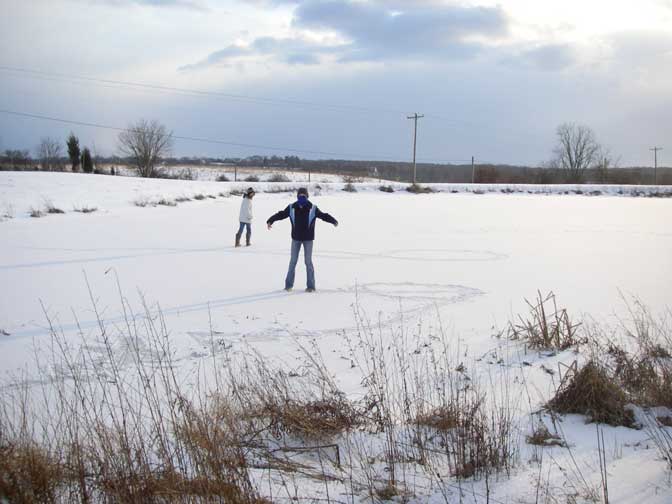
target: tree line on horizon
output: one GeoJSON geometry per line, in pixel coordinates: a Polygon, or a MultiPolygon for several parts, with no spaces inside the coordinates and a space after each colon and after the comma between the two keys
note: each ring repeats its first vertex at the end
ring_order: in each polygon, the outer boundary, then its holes
{"type": "MultiPolygon", "coordinates": [[[[67,137],[64,150],[61,142],[50,137],[43,137],[35,150],[36,158],[31,158],[30,151],[6,149],[0,156],[0,169],[9,170],[79,171],[86,173],[115,173],[115,166],[133,166],[141,177],[161,177],[163,168],[178,165],[212,165],[339,174],[351,177],[369,177],[390,181],[408,182],[411,178],[412,163],[399,161],[325,159],[303,159],[296,155],[272,156],[254,155],[243,158],[231,157],[172,157],[173,135],[166,127],[156,121],[149,121],[142,119],[118,134],[118,149],[122,156],[100,156],[87,147],[80,148],[78,137],[72,132],[67,137]]],[[[672,168],[658,168],[656,173],[652,167],[620,167],[617,159],[597,141],[594,133],[589,127],[572,123],[563,123],[556,130],[557,141],[551,160],[534,167],[491,163],[483,164],[417,163],[417,178],[420,183],[464,183],[549,184],[572,183],[654,184],[672,185],[672,168]]]]}

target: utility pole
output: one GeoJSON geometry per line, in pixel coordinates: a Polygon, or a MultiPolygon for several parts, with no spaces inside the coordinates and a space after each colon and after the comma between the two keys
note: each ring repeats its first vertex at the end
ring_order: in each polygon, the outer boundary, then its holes
{"type": "Polygon", "coordinates": [[[416,157],[417,135],[417,127],[418,119],[424,117],[424,115],[420,115],[415,112],[413,116],[407,116],[407,119],[414,119],[414,132],[413,155],[413,171],[412,184],[415,185],[416,183],[416,157]]]}
{"type": "Polygon", "coordinates": [[[472,175],[472,184],[476,183],[475,182],[475,161],[474,156],[471,157],[472,175]]]}
{"type": "Polygon", "coordinates": [[[663,150],[663,148],[661,147],[654,147],[649,150],[654,152],[654,185],[657,185],[657,152],[663,150]]]}

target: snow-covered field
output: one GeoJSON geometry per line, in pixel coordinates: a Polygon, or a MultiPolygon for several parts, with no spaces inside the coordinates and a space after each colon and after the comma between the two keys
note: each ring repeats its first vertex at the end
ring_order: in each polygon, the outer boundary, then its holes
{"type": "MultiPolygon", "coordinates": [[[[534,299],[538,290],[555,292],[559,303],[577,319],[586,316],[607,327],[627,318],[627,304],[635,297],[655,314],[669,308],[672,297],[672,200],[618,196],[624,188],[588,187],[583,192],[600,191],[600,196],[573,195],[503,194],[500,187],[484,186],[485,194],[473,194],[441,185],[437,194],[382,193],[375,183],[363,184],[356,193],[342,192],[343,182],[311,184],[311,200],[341,223],[337,228],[318,221],[314,253],[318,292],[304,293],[305,271],[300,260],[294,292],[282,291],[289,255],[289,221],[281,221],[268,231],[264,220],[294,200],[294,193],[259,192],[255,198],[252,247],[233,248],[240,201],[231,191],[252,185],[259,190],[280,190],[283,184],[159,180],[74,174],[0,172],[0,284],[3,292],[0,307],[0,371],[8,381],[21,369],[32,377],[35,348],[44,350],[49,342],[48,319],[75,343],[78,326],[85,335],[96,333],[98,321],[92,310],[92,297],[108,325],[123,324],[121,296],[140,314],[143,300],[162,311],[180,366],[185,373],[212,364],[209,342],[213,331],[228,353],[253,348],[271,360],[297,366],[298,344],[315,343],[340,388],[355,399],[361,392],[361,373],[354,366],[343,339],[356,334],[355,308],[365,311],[384,338],[403,327],[435,332],[439,326],[464,357],[486,374],[491,355],[504,356],[517,384],[522,376],[535,392],[519,414],[523,445],[529,416],[551,396],[558,380],[544,371],[576,358],[569,351],[554,357],[526,356],[531,366],[520,365],[523,348],[493,337],[526,309],[525,299],[534,299]],[[50,205],[66,212],[30,219],[27,213],[50,205]],[[181,197],[192,199],[173,206],[151,204],[181,197]],[[75,212],[84,208],[97,208],[93,213],[75,212]]],[[[604,427],[610,502],[672,502],[669,473],[644,431],[604,427]]],[[[564,489],[578,466],[587,480],[600,482],[594,427],[571,415],[563,423],[564,435],[574,452],[559,447],[548,449],[556,463],[543,466],[553,487],[564,489]]],[[[540,468],[525,449],[511,477],[491,483],[491,502],[533,502],[540,468]]],[[[444,488],[451,497],[444,498],[436,486],[418,484],[416,502],[460,502],[454,481],[444,488]]],[[[485,502],[482,482],[475,482],[464,501],[485,502]]],[[[324,499],[325,483],[306,486],[305,493],[324,499]]],[[[333,482],[331,498],[344,490],[333,482]]],[[[353,502],[342,495],[334,501],[353,502]]],[[[662,192],[657,187],[639,191],[662,192]]]]}

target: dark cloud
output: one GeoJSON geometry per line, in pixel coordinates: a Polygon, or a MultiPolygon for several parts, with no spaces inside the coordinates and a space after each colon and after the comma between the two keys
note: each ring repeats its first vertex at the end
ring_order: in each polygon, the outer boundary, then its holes
{"type": "Polygon", "coordinates": [[[428,1],[420,2],[382,1],[357,2],[350,0],[312,0],[300,2],[292,2],[288,0],[267,0],[272,4],[289,3],[296,4],[293,14],[292,26],[299,32],[307,30],[338,35],[347,42],[328,46],[308,42],[302,37],[278,39],[266,37],[256,39],[241,52],[241,46],[232,46],[213,53],[200,62],[182,67],[187,70],[222,63],[230,63],[231,59],[243,56],[272,56],[287,63],[308,62],[312,64],[318,63],[324,54],[331,54],[340,62],[361,61],[395,61],[409,59],[416,61],[436,61],[471,58],[483,48],[483,43],[474,41],[474,37],[494,39],[506,35],[508,28],[508,20],[502,8],[474,7],[459,7],[428,1]]]}

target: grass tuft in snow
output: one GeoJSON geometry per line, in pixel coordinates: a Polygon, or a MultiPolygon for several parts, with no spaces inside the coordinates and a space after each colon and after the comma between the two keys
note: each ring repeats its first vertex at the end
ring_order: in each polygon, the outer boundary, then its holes
{"type": "Polygon", "coordinates": [[[51,200],[45,199],[44,202],[44,211],[48,214],[64,214],[65,212],[61,209],[55,206],[51,200]]]}
{"type": "Polygon", "coordinates": [[[173,200],[166,198],[160,198],[156,203],[156,205],[162,206],[175,207],[177,206],[177,202],[173,200]]]}
{"type": "Polygon", "coordinates": [[[80,207],[74,207],[74,211],[79,213],[83,213],[86,214],[95,212],[99,209],[96,207],[87,206],[84,206],[80,207]]]}
{"type": "Polygon", "coordinates": [[[626,409],[627,399],[626,395],[610,375],[607,369],[601,364],[595,360],[591,360],[580,369],[568,372],[553,398],[546,404],[552,411],[563,414],[577,414],[586,415],[590,422],[604,423],[615,426],[635,427],[635,420],[632,410],[626,409]]]}
{"type": "Polygon", "coordinates": [[[566,309],[558,309],[554,293],[550,292],[544,296],[538,291],[536,300],[532,302],[525,300],[529,308],[528,317],[518,316],[518,323],[510,323],[505,333],[509,339],[523,342],[530,348],[536,350],[549,350],[562,351],[585,342],[585,338],[580,337],[579,333],[580,323],[573,323],[566,309]]]}

